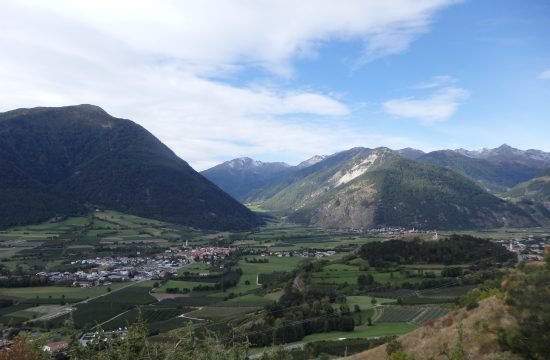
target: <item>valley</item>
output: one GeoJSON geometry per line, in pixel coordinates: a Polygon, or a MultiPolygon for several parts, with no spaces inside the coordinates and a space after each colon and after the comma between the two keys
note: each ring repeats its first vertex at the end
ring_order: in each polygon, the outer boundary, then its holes
{"type": "MultiPolygon", "coordinates": [[[[93,212],[81,217],[56,218],[40,224],[15,227],[0,231],[0,296],[2,303],[0,322],[5,330],[15,328],[36,334],[61,331],[70,319],[82,339],[91,339],[98,329],[121,334],[139,318],[146,322],[151,341],[160,342],[170,341],[171,333],[190,326],[195,332],[214,331],[221,340],[230,342],[248,338],[252,345],[251,354],[276,352],[280,344],[294,352],[311,351],[332,342],[352,343],[357,352],[368,348],[377,339],[409,332],[426,322],[441,317],[453,309],[459,297],[482,282],[493,277],[501,266],[510,266],[516,263],[518,255],[506,255],[510,240],[517,245],[536,238],[534,250],[538,251],[539,242],[548,244],[550,228],[466,231],[461,235],[441,231],[436,234],[441,238],[451,237],[453,242],[470,241],[467,236],[489,239],[483,258],[457,258],[458,263],[442,258],[429,261],[424,257],[395,262],[399,252],[382,249],[382,253],[394,256],[369,258],[369,254],[380,246],[388,246],[394,241],[413,244],[413,238],[424,238],[431,244],[436,233],[402,228],[383,228],[367,230],[326,229],[301,225],[260,212],[266,224],[251,231],[207,231],[107,210],[93,212]]],[[[63,337],[54,334],[54,340],[63,341],[63,337]]]]}
{"type": "Polygon", "coordinates": [[[550,242],[550,218],[548,203],[549,154],[535,150],[517,150],[506,145],[481,151],[449,150],[426,153],[419,150],[357,147],[327,155],[316,155],[293,166],[282,162],[264,162],[245,157],[230,160],[199,173],[144,128],[131,121],[114,117],[95,105],[81,105],[69,107],[21,109],[0,113],[0,250],[0,346],[44,342],[49,348],[63,345],[70,352],[88,352],[89,358],[124,345],[133,338],[160,351],[174,351],[182,341],[198,341],[184,345],[195,352],[203,346],[240,353],[234,358],[289,358],[295,359],[342,356],[396,341],[393,337],[411,333],[453,316],[458,309],[476,310],[480,301],[492,296],[504,296],[508,277],[525,269],[544,268],[544,256],[550,242]]]}

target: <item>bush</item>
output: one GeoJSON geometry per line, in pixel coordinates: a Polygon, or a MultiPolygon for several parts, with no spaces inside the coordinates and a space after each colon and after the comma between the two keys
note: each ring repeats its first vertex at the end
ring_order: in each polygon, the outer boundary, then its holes
{"type": "Polygon", "coordinates": [[[469,310],[471,310],[476,308],[480,305],[479,304],[477,301],[473,301],[471,302],[466,305],[466,309],[469,310]]]}

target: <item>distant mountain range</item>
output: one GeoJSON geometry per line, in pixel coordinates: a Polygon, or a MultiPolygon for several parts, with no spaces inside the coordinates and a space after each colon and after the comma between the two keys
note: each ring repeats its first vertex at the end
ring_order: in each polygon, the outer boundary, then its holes
{"type": "MultiPolygon", "coordinates": [[[[258,185],[249,187],[238,195],[238,199],[245,202],[261,201],[264,207],[287,216],[296,221],[324,227],[370,227],[384,225],[407,226],[421,228],[475,228],[509,226],[530,226],[548,222],[550,218],[543,212],[525,206],[517,201],[509,202],[502,199],[506,191],[517,185],[534,178],[550,166],[549,154],[536,150],[520,151],[503,144],[500,148],[464,154],[465,150],[446,150],[427,153],[414,149],[404,149],[395,151],[385,148],[372,149],[356,148],[329,156],[320,156],[294,167],[289,166],[274,175],[266,175],[258,185]]],[[[232,174],[217,172],[218,179],[209,178],[223,188],[231,181],[232,174]]],[[[209,170],[202,173],[208,177],[209,170]]]]}
{"type": "Polygon", "coordinates": [[[416,160],[445,167],[469,177],[477,182],[488,190],[495,193],[503,193],[522,182],[529,180],[541,173],[545,168],[550,168],[550,153],[545,153],[538,150],[530,150],[524,151],[512,148],[506,144],[494,149],[485,149],[477,151],[468,151],[464,149],[435,151],[418,157],[416,160]]]}
{"type": "Polygon", "coordinates": [[[223,190],[235,198],[241,200],[247,198],[250,194],[251,189],[259,188],[263,186],[267,183],[289,172],[293,167],[283,162],[261,162],[245,157],[225,162],[207,170],[202,172],[202,175],[219,186],[223,190]]]}
{"type": "Polygon", "coordinates": [[[102,207],[142,216],[201,228],[230,229],[250,228],[256,224],[256,218],[253,213],[194,170],[145,129],[129,120],[114,118],[98,107],[90,105],[80,105],[56,108],[19,109],[0,114],[0,227],[5,227],[47,220],[53,216],[83,213],[96,207],[102,207]]]}

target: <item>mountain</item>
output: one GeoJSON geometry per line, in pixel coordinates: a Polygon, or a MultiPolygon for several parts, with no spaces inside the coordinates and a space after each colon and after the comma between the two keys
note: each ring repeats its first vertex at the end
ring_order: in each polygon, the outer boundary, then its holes
{"type": "Polygon", "coordinates": [[[550,169],[539,176],[519,184],[514,187],[507,192],[505,196],[516,198],[532,200],[533,201],[550,202],[550,169]]]}
{"type": "Polygon", "coordinates": [[[295,172],[313,165],[325,159],[327,155],[316,155],[295,166],[291,166],[283,162],[263,162],[247,158],[239,158],[228,161],[201,172],[204,176],[235,198],[243,202],[253,202],[264,197],[277,186],[279,180],[283,179],[283,183],[287,183],[285,179],[295,172]]]}
{"type": "Polygon", "coordinates": [[[112,117],[99,107],[90,105],[67,106],[69,107],[20,109],[0,114],[0,226],[4,227],[46,220],[56,215],[65,215],[85,212],[88,207],[103,207],[141,216],[202,228],[228,229],[233,228],[249,228],[257,222],[254,214],[199,174],[145,129],[129,120],[112,117]]]}
{"type": "Polygon", "coordinates": [[[200,173],[218,186],[223,190],[237,199],[244,201],[247,197],[251,190],[258,188],[264,185],[268,182],[289,171],[291,166],[283,162],[265,162],[257,161],[247,157],[230,160],[200,173]]]}
{"type": "Polygon", "coordinates": [[[495,193],[501,193],[518,184],[534,177],[543,169],[550,166],[550,160],[545,160],[545,156],[535,157],[530,156],[535,150],[530,150],[529,155],[527,152],[511,148],[506,145],[504,145],[496,149],[488,150],[486,149],[478,152],[459,149],[455,151],[451,150],[443,150],[431,152],[420,157],[416,160],[423,162],[448,168],[470,178],[489,190],[495,193]]]}
{"type": "Polygon", "coordinates": [[[316,155],[300,163],[295,167],[299,169],[300,169],[308,167],[317,163],[323,160],[328,156],[326,155],[316,155]]]}
{"type": "Polygon", "coordinates": [[[546,226],[550,225],[550,169],[534,178],[525,182],[518,184],[503,195],[505,199],[512,201],[527,212],[541,224],[546,226]]]}
{"type": "Polygon", "coordinates": [[[540,150],[531,149],[527,150],[522,150],[514,148],[506,144],[504,144],[499,147],[494,149],[484,148],[476,150],[457,149],[453,151],[472,158],[489,159],[502,159],[511,160],[511,159],[527,161],[529,160],[547,162],[545,163],[550,164],[550,153],[547,153],[540,150]]]}
{"type": "Polygon", "coordinates": [[[425,152],[424,151],[412,148],[404,148],[396,151],[402,156],[408,159],[415,160],[419,158],[425,154],[425,152]]]}
{"type": "Polygon", "coordinates": [[[330,156],[316,164],[283,177],[262,192],[264,200],[262,207],[288,215],[292,220],[317,226],[339,228],[365,228],[379,226],[401,226],[428,229],[448,229],[535,225],[534,221],[520,209],[486,192],[472,181],[448,169],[407,159],[387,148],[354,148],[330,156]]]}

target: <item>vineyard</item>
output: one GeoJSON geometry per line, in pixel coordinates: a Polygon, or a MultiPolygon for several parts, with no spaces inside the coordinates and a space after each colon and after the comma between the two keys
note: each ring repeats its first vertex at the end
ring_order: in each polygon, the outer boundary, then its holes
{"type": "Polygon", "coordinates": [[[471,285],[464,285],[464,286],[442,287],[444,288],[427,289],[419,291],[419,295],[423,297],[436,298],[442,299],[443,298],[455,298],[459,297],[463,295],[468,291],[474,287],[471,285]]]}
{"type": "MultiPolygon", "coordinates": [[[[190,311],[193,309],[186,308],[151,306],[152,307],[146,307],[141,309],[141,315],[150,328],[156,328],[159,324],[168,320],[177,319],[179,315],[190,311]]],[[[125,327],[134,322],[138,317],[140,310],[136,309],[128,311],[106,323],[102,325],[103,330],[108,330],[125,327]]],[[[180,327],[184,321],[180,320],[178,322],[180,327]]]]}
{"type": "Polygon", "coordinates": [[[377,323],[409,322],[416,324],[421,324],[426,321],[436,319],[446,314],[448,310],[442,307],[436,306],[396,306],[388,305],[386,306],[382,306],[377,308],[374,320],[377,323]]]}

